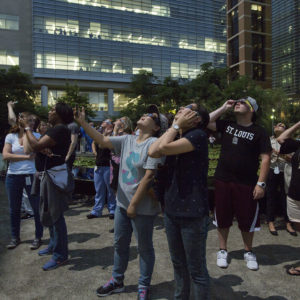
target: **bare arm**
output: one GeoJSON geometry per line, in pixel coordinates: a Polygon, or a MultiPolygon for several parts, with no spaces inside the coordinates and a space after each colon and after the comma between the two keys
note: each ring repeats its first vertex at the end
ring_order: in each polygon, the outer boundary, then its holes
{"type": "Polygon", "coordinates": [[[210,113],[210,121],[207,127],[209,129],[213,131],[216,131],[216,120],[223,114],[228,110],[232,108],[233,108],[235,101],[233,100],[227,100],[222,106],[216,110],[210,113]]]}
{"type": "Polygon", "coordinates": [[[97,148],[97,146],[93,140],[92,145],[92,151],[95,156],[97,156],[96,146],[97,148]]]}
{"type": "Polygon", "coordinates": [[[71,142],[68,152],[66,156],[65,161],[67,161],[73,153],[76,147],[78,139],[78,134],[71,134],[71,142]]]}
{"type": "Polygon", "coordinates": [[[16,116],[13,109],[13,105],[14,105],[13,101],[9,101],[7,104],[8,110],[8,121],[9,125],[13,126],[16,125],[16,116]]]}
{"type": "Polygon", "coordinates": [[[14,162],[20,161],[33,159],[34,157],[34,155],[32,153],[31,155],[27,154],[12,154],[12,145],[7,143],[5,143],[2,154],[3,155],[3,159],[6,160],[14,162]]]}
{"type": "Polygon", "coordinates": [[[103,135],[94,128],[89,125],[85,120],[85,111],[83,107],[80,112],[79,110],[77,115],[75,111],[74,117],[77,122],[82,126],[86,133],[88,135],[102,148],[114,149],[113,148],[113,146],[109,139],[109,137],[103,135]]]}
{"type": "Polygon", "coordinates": [[[298,122],[291,127],[284,131],[277,139],[277,141],[281,144],[285,142],[285,140],[286,140],[292,136],[294,132],[296,132],[299,128],[300,130],[300,121],[298,122]]]}
{"type": "Polygon", "coordinates": [[[54,146],[56,143],[52,138],[47,135],[44,135],[41,139],[37,140],[31,131],[32,130],[27,130],[26,133],[27,139],[28,137],[28,142],[33,151],[38,152],[47,148],[54,146]]]}
{"type": "MultiPolygon", "coordinates": [[[[270,160],[271,154],[269,153],[263,153],[262,152],[261,157],[260,173],[259,175],[258,182],[266,182],[267,178],[270,168],[270,160]]],[[[265,190],[261,187],[257,185],[256,185],[253,192],[253,196],[255,200],[257,200],[263,198],[265,193],[265,190]]]]}
{"type": "Polygon", "coordinates": [[[150,183],[153,181],[155,173],[155,170],[146,170],[146,172],[139,185],[138,186],[137,190],[132,198],[128,207],[127,212],[128,217],[133,218],[136,216],[136,209],[138,205],[148,191],[150,183]]]}

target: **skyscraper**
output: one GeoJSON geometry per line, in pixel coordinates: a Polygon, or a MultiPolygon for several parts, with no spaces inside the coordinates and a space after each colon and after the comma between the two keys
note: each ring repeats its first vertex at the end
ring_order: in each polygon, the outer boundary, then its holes
{"type": "Polygon", "coordinates": [[[255,1],[243,0],[227,0],[227,63],[230,69],[231,78],[234,78],[238,75],[246,75],[258,82],[257,83],[266,88],[271,86],[272,77],[271,68],[271,0],[259,0],[255,1]]]}
{"type": "Polygon", "coordinates": [[[20,64],[22,71],[32,74],[36,86],[41,89],[41,101],[43,105],[51,104],[54,98],[61,94],[67,80],[75,82],[88,94],[90,102],[100,111],[99,117],[105,112],[113,114],[127,104],[126,92],[133,74],[137,74],[142,69],[153,72],[160,80],[169,75],[175,78],[193,78],[199,73],[201,64],[212,61],[215,66],[225,66],[226,52],[226,8],[224,0],[184,0],[74,0],[18,0],[14,1],[2,0],[3,4],[0,8],[0,38],[6,42],[0,44],[0,64],[9,65],[20,64]]]}
{"type": "Polygon", "coordinates": [[[293,99],[300,99],[300,0],[286,0],[288,1],[272,0],[272,34],[273,38],[272,41],[273,83],[273,87],[276,88],[280,87],[284,89],[287,94],[293,99]]]}

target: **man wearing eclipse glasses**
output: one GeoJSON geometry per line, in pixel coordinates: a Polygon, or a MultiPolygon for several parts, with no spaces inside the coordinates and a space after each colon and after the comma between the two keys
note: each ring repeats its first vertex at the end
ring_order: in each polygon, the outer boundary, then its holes
{"type": "Polygon", "coordinates": [[[256,100],[250,97],[246,97],[238,100],[228,100],[219,108],[210,114],[210,121],[208,128],[221,134],[221,151],[219,160],[215,174],[215,219],[214,224],[217,226],[220,248],[217,255],[217,265],[222,268],[227,268],[228,264],[227,241],[229,232],[234,216],[236,216],[243,240],[245,249],[244,258],[249,269],[254,270],[258,270],[258,265],[255,254],[252,251],[252,243],[255,231],[260,230],[259,209],[258,200],[264,197],[267,177],[270,166],[270,154],[272,150],[269,138],[264,128],[255,124],[256,114],[258,107],[256,100]],[[222,120],[218,120],[222,115],[232,108],[235,116],[236,121],[222,120]],[[261,162],[259,176],[257,176],[260,158],[261,162]]]}

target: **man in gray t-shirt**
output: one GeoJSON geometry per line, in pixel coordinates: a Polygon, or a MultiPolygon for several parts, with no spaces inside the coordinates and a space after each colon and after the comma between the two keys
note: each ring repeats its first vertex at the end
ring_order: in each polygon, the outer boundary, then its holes
{"type": "Polygon", "coordinates": [[[73,164],[75,160],[76,156],[76,148],[78,139],[79,131],[79,126],[74,122],[67,124],[69,130],[71,131],[71,143],[65,160],[69,169],[72,170],[73,164]]]}
{"type": "MultiPolygon", "coordinates": [[[[114,148],[116,155],[120,155],[121,160],[120,160],[119,183],[117,194],[117,205],[126,210],[132,198],[137,190],[139,184],[145,174],[147,169],[152,170],[157,169],[158,165],[163,163],[163,158],[152,158],[148,156],[148,152],[149,146],[157,139],[152,137],[140,143],[136,141],[138,137],[133,135],[124,135],[126,136],[111,137],[109,138],[114,148]]],[[[160,209],[158,201],[153,199],[149,194],[146,194],[140,202],[137,207],[136,213],[140,215],[154,215],[160,212],[160,209]]]]}

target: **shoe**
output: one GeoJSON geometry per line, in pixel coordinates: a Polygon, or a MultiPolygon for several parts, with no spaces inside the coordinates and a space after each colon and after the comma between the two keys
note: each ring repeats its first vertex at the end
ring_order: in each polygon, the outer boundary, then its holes
{"type": "Polygon", "coordinates": [[[116,282],[113,277],[106,283],[106,284],[98,288],[96,292],[97,294],[97,296],[102,297],[110,295],[114,293],[120,293],[124,291],[125,289],[123,282],[123,281],[120,283],[116,282]]]}
{"type": "Polygon", "coordinates": [[[285,230],[291,235],[295,237],[297,236],[297,232],[295,231],[290,231],[287,229],[285,230]]]}
{"type": "Polygon", "coordinates": [[[48,248],[43,249],[38,252],[38,255],[41,256],[51,255],[52,254],[52,250],[47,247],[48,248]]]}
{"type": "Polygon", "coordinates": [[[297,269],[293,267],[291,267],[291,268],[286,270],[287,272],[287,274],[294,276],[300,276],[300,270],[297,269]]]}
{"type": "Polygon", "coordinates": [[[273,231],[269,230],[270,233],[274,236],[278,236],[278,234],[277,230],[273,231]]]}
{"type": "Polygon", "coordinates": [[[55,269],[68,261],[68,258],[61,260],[54,260],[52,259],[50,260],[42,267],[44,271],[47,271],[55,269]]]}
{"type": "Polygon", "coordinates": [[[227,268],[228,266],[228,262],[227,257],[228,259],[228,254],[226,250],[220,250],[219,252],[218,250],[217,257],[217,266],[221,268],[227,268]]]}
{"type": "Polygon", "coordinates": [[[150,298],[150,289],[147,287],[140,287],[142,288],[138,288],[138,294],[137,299],[140,300],[149,300],[150,298]]]}
{"type": "Polygon", "coordinates": [[[90,213],[90,215],[89,213],[86,217],[89,219],[97,218],[99,217],[95,215],[90,213]]]}
{"type": "Polygon", "coordinates": [[[42,244],[42,240],[40,239],[34,239],[34,240],[31,246],[30,247],[31,250],[35,250],[39,248],[42,244]]]}
{"type": "Polygon", "coordinates": [[[16,248],[21,242],[19,238],[17,239],[11,239],[10,243],[6,246],[8,250],[9,249],[10,250],[16,248]]]}
{"type": "Polygon", "coordinates": [[[245,253],[244,254],[244,259],[247,263],[247,267],[251,270],[258,270],[258,264],[256,259],[256,255],[252,252],[247,252],[245,253]]]}
{"type": "Polygon", "coordinates": [[[109,215],[109,219],[112,219],[110,220],[114,219],[114,214],[110,213],[109,215]]]}
{"type": "Polygon", "coordinates": [[[33,215],[26,213],[25,213],[21,215],[21,219],[29,219],[35,217],[33,215]]]}

